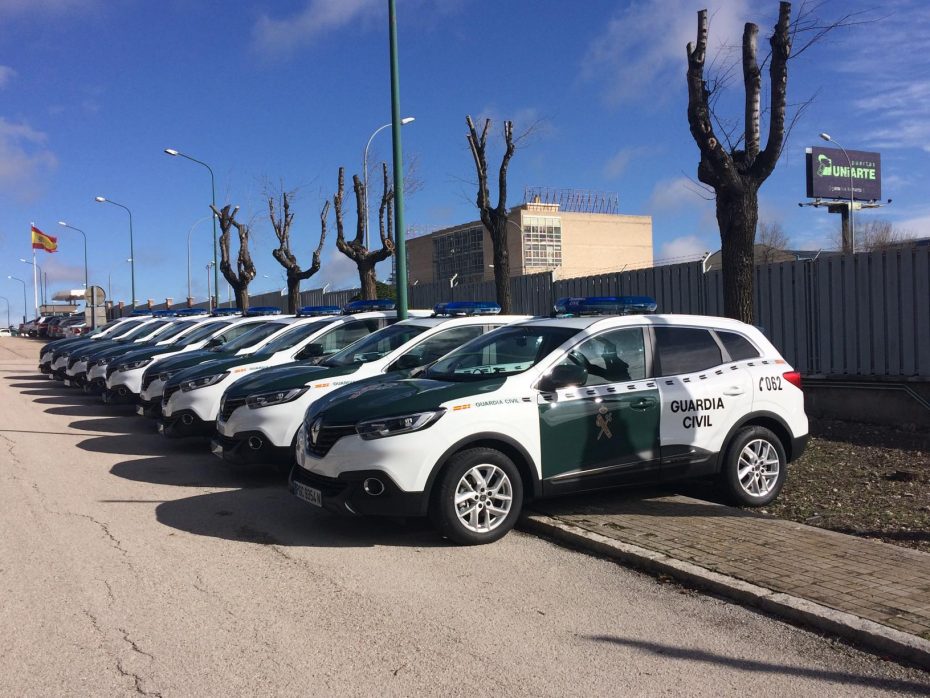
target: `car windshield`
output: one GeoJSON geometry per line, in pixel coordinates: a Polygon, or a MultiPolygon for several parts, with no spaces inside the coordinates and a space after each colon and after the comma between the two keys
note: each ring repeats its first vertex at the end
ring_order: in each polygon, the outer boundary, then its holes
{"type": "Polygon", "coordinates": [[[122,337],[139,326],[142,321],[140,320],[130,320],[132,321],[127,321],[115,328],[112,332],[107,335],[107,339],[112,339],[122,337]]]}
{"type": "Polygon", "coordinates": [[[301,324],[288,330],[272,340],[255,353],[256,355],[265,356],[269,356],[281,351],[288,350],[333,322],[331,319],[301,324]]]}
{"type": "Polygon", "coordinates": [[[158,331],[154,337],[152,337],[152,341],[162,342],[175,337],[196,324],[196,321],[192,320],[177,322],[172,323],[158,331]]]}
{"type": "Polygon", "coordinates": [[[504,327],[486,334],[451,352],[431,366],[423,377],[439,380],[458,381],[481,380],[490,376],[507,376],[522,373],[538,363],[555,349],[577,333],[578,329],[550,326],[531,325],[504,327]]]}
{"type": "Polygon", "coordinates": [[[373,333],[357,341],[323,361],[321,365],[331,367],[341,367],[370,362],[381,358],[428,329],[424,326],[396,324],[373,333]]]}
{"type": "Polygon", "coordinates": [[[156,321],[144,324],[125,335],[121,337],[121,340],[129,341],[133,341],[142,337],[148,336],[161,327],[167,324],[167,320],[163,321],[156,321]]]}
{"type": "Polygon", "coordinates": [[[273,334],[280,331],[285,325],[281,323],[269,322],[259,324],[253,329],[226,343],[213,348],[209,351],[218,352],[237,352],[243,349],[252,347],[273,334]]]}
{"type": "Polygon", "coordinates": [[[231,323],[225,322],[207,322],[178,339],[176,343],[186,346],[196,343],[208,338],[227,326],[231,323]]]}

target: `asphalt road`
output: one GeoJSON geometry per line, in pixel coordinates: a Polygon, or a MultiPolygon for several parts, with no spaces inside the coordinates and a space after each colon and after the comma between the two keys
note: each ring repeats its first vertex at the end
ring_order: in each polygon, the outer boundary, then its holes
{"type": "Polygon", "coordinates": [[[291,498],[278,479],[232,473],[207,452],[205,441],[170,441],[157,435],[151,422],[50,381],[35,370],[38,342],[0,337],[0,695],[439,695],[849,695],[930,693],[930,677],[734,605],[677,587],[518,532],[491,546],[464,548],[448,546],[424,524],[338,519],[291,498]]]}

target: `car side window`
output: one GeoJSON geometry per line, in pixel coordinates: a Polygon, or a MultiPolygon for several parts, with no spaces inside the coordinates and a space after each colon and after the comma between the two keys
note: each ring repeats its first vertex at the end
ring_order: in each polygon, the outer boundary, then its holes
{"type": "Polygon", "coordinates": [[[659,375],[664,376],[691,373],[707,369],[722,363],[722,356],[719,346],[709,330],[696,328],[680,327],[656,327],[654,331],[656,340],[656,349],[659,365],[659,375]]]}
{"type": "Polygon", "coordinates": [[[249,323],[241,323],[230,328],[218,336],[225,343],[230,341],[255,328],[256,325],[249,323]]]}
{"type": "Polygon", "coordinates": [[[588,386],[639,380],[646,378],[645,348],[642,328],[624,328],[609,331],[587,339],[570,350],[559,365],[582,365],[588,372],[588,377],[584,385],[588,386]]]}
{"type": "Polygon", "coordinates": [[[320,339],[324,355],[332,354],[375,331],[379,328],[378,319],[373,318],[359,321],[351,321],[337,327],[320,339]]]}
{"type": "Polygon", "coordinates": [[[731,360],[736,361],[760,357],[760,351],[744,337],[738,333],[717,330],[716,334],[727,351],[731,360]]]}
{"type": "Polygon", "coordinates": [[[417,357],[417,365],[424,365],[432,362],[471,340],[483,334],[484,327],[477,325],[455,328],[439,332],[425,340],[410,350],[409,355],[417,357]]]}

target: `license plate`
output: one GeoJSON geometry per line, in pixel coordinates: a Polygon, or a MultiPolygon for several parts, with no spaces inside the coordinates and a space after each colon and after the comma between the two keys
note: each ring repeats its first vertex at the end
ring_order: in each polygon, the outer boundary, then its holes
{"type": "Polygon", "coordinates": [[[318,507],[322,507],[322,494],[320,490],[308,486],[300,482],[296,481],[294,483],[295,493],[297,497],[309,503],[318,507]]]}
{"type": "Polygon", "coordinates": [[[159,422],[157,426],[157,432],[160,434],[164,434],[165,428],[164,424],[160,422],[159,422]]]}
{"type": "Polygon", "coordinates": [[[70,387],[72,384],[71,380],[66,378],[67,379],[64,379],[63,383],[66,387],[70,387]]]}
{"type": "Polygon", "coordinates": [[[223,447],[220,443],[212,442],[211,445],[211,450],[214,455],[220,458],[224,457],[223,456],[223,447]]]}
{"type": "Polygon", "coordinates": [[[140,416],[145,416],[145,409],[142,405],[138,405],[135,409],[136,414],[140,416]]]}

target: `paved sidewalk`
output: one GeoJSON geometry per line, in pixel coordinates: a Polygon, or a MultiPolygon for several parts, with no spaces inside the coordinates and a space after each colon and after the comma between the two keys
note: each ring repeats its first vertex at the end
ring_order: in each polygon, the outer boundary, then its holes
{"type": "MultiPolygon", "coordinates": [[[[832,615],[831,623],[820,624],[826,629],[839,617],[847,625],[878,624],[893,631],[879,634],[897,637],[916,650],[904,652],[908,658],[924,665],[930,656],[930,554],[829,531],[684,496],[652,496],[649,492],[640,495],[625,493],[570,498],[536,503],[526,527],[556,536],[602,553],[615,541],[619,557],[635,564],[659,561],[680,562],[715,576],[715,590],[729,578],[749,584],[730,584],[734,592],[726,595],[750,603],[756,595],[745,591],[755,587],[840,612],[832,615]],[[856,617],[868,623],[855,623],[856,617]],[[900,636],[895,630],[913,637],[900,636]]],[[[871,642],[852,633],[841,633],[882,650],[893,651],[882,642],[871,642]]],[[[669,573],[680,578],[694,575],[676,575],[674,570],[686,568],[672,564],[669,573]]],[[[665,571],[661,565],[641,564],[653,571],[665,571]]]]}

